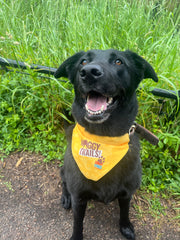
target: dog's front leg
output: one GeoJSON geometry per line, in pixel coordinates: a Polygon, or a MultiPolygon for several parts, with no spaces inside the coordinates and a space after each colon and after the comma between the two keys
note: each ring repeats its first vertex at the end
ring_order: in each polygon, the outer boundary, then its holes
{"type": "Polygon", "coordinates": [[[73,228],[73,232],[72,236],[70,240],[82,240],[83,238],[83,221],[87,204],[87,201],[82,200],[78,198],[77,199],[73,198],[72,199],[72,206],[74,219],[73,228]]]}
{"type": "Polygon", "coordinates": [[[120,210],[120,230],[121,232],[126,238],[131,240],[135,240],[134,228],[129,219],[129,212],[130,202],[131,198],[118,198],[120,210]]]}

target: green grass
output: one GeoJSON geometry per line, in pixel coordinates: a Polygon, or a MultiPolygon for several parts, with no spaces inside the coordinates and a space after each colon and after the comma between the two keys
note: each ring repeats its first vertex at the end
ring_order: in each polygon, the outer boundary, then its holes
{"type": "MultiPolygon", "coordinates": [[[[161,190],[173,191],[178,194],[180,147],[180,117],[170,122],[165,122],[166,114],[174,112],[173,101],[167,100],[164,109],[164,115],[158,116],[160,105],[155,97],[148,92],[154,87],[169,89],[176,91],[180,89],[179,32],[180,8],[175,1],[124,0],[120,1],[114,0],[81,0],[56,0],[52,1],[36,0],[23,1],[19,0],[0,0],[0,56],[21,61],[54,67],[58,67],[63,60],[80,50],[115,48],[121,50],[130,49],[141,55],[152,64],[159,77],[159,83],[155,83],[151,80],[144,80],[138,93],[139,106],[138,122],[154,132],[160,139],[159,146],[153,146],[142,140],[143,187],[147,186],[149,191],[157,192],[161,190]]],[[[73,99],[73,93],[72,86],[67,82],[58,81],[52,77],[48,78],[38,78],[36,73],[28,70],[31,75],[25,75],[9,72],[1,71],[0,82],[0,148],[1,156],[17,149],[39,152],[46,156],[46,161],[57,159],[62,160],[66,143],[62,128],[63,108],[69,109],[73,99]]]]}

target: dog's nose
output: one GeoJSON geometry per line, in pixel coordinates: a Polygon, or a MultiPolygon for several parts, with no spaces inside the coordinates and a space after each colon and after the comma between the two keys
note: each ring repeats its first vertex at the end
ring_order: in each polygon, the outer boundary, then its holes
{"type": "Polygon", "coordinates": [[[81,78],[84,79],[89,76],[94,78],[95,79],[96,79],[102,76],[103,74],[103,70],[101,66],[93,64],[89,65],[86,65],[81,69],[80,74],[81,78]]]}

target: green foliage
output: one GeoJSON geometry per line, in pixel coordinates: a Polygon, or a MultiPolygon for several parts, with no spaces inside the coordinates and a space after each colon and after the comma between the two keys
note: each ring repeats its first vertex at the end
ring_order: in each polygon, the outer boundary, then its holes
{"type": "MultiPolygon", "coordinates": [[[[163,134],[162,131],[159,135],[158,133],[160,139],[159,146],[153,146],[144,141],[142,144],[142,151],[143,179],[143,185],[146,186],[148,185],[149,190],[151,190],[155,192],[157,192],[161,189],[168,190],[173,190],[174,180],[178,180],[178,177],[180,173],[179,163],[180,157],[178,152],[177,150],[176,152],[177,146],[179,150],[180,141],[180,137],[175,138],[172,134],[163,134]],[[176,141],[177,138],[177,143],[176,141]]],[[[177,187],[176,190],[178,190],[177,187]]]]}
{"type": "Polygon", "coordinates": [[[22,78],[22,76],[15,73],[11,74],[7,73],[1,77],[0,90],[0,130],[1,128],[0,137],[0,151],[5,150],[6,154],[16,149],[25,149],[37,152],[41,152],[47,155],[47,160],[55,158],[61,159],[65,148],[65,144],[64,135],[62,129],[62,120],[60,111],[63,108],[69,108],[69,102],[72,102],[72,94],[70,90],[68,90],[68,82],[60,84],[52,79],[45,80],[43,79],[39,79],[35,76],[27,76],[22,78]]]}
{"type": "Polygon", "coordinates": [[[178,186],[180,170],[180,126],[179,128],[180,119],[176,118],[174,121],[168,120],[168,116],[175,110],[173,104],[174,100],[171,101],[168,99],[162,110],[164,113],[164,115],[159,115],[159,111],[161,106],[156,99],[143,89],[138,92],[139,100],[141,104],[139,108],[139,114],[137,120],[139,122],[156,135],[159,139],[158,146],[154,146],[144,140],[141,141],[141,155],[143,170],[143,186],[148,186],[148,189],[154,192],[159,192],[159,190],[164,190],[173,191],[176,195],[179,191],[178,186]]]}
{"type": "MultiPolygon", "coordinates": [[[[163,115],[159,115],[160,105],[155,97],[148,92],[154,87],[171,89],[177,92],[180,88],[179,68],[180,64],[179,57],[179,33],[180,5],[175,1],[124,0],[120,1],[114,0],[81,0],[53,0],[31,0],[27,1],[15,0],[0,0],[0,56],[5,58],[16,59],[30,64],[34,63],[47,66],[58,67],[61,62],[79,50],[116,48],[121,50],[130,49],[140,54],[152,64],[158,74],[159,80],[158,84],[148,80],[143,81],[138,92],[139,113],[136,121],[154,132],[160,139],[159,146],[153,146],[143,140],[142,145],[143,186],[154,192],[161,190],[172,190],[178,196],[180,141],[180,121],[179,117],[172,121],[168,121],[166,116],[176,111],[174,107],[174,101],[166,100],[163,109],[163,115]]],[[[54,159],[62,159],[66,143],[64,137],[62,120],[63,116],[63,107],[69,110],[73,99],[72,86],[68,82],[60,82],[52,77],[48,79],[38,78],[36,73],[28,70],[29,75],[22,75],[15,73],[1,71],[0,82],[0,153],[7,153],[16,150],[29,150],[43,153],[48,161],[54,159]]]]}

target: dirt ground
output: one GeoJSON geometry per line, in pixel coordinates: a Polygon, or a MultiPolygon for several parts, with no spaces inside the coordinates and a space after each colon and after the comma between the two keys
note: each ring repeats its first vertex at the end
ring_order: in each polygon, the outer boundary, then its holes
{"type": "MultiPolygon", "coordinates": [[[[43,162],[43,157],[39,155],[25,152],[14,153],[7,157],[4,162],[0,162],[0,240],[69,240],[72,230],[72,210],[65,211],[60,205],[61,190],[59,172],[59,166],[58,162],[48,164],[43,162]]],[[[137,240],[180,240],[180,229],[176,218],[178,213],[176,209],[178,205],[176,199],[160,200],[160,205],[165,209],[162,214],[151,209],[147,194],[139,190],[132,200],[130,213],[131,219],[135,227],[136,235],[137,240]]],[[[118,203],[116,201],[108,205],[100,203],[92,202],[89,203],[84,222],[84,240],[111,240],[124,239],[121,235],[118,228],[119,214],[118,203]]]]}

